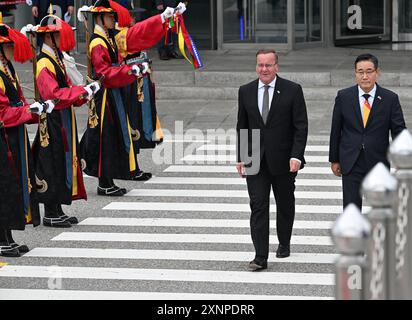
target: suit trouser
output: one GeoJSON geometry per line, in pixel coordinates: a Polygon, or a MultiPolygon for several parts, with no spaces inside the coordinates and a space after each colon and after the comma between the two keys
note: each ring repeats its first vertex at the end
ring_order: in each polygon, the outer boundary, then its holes
{"type": "Polygon", "coordinates": [[[263,157],[258,175],[247,177],[247,183],[250,200],[251,214],[250,224],[252,240],[255,248],[256,255],[256,259],[268,259],[269,249],[269,232],[270,228],[269,224],[270,216],[269,212],[270,196],[270,191],[272,187],[276,202],[277,211],[276,220],[277,235],[280,244],[285,245],[289,245],[292,233],[293,224],[295,215],[295,198],[294,194],[296,173],[289,173],[278,175],[271,175],[267,166],[265,158],[263,157]]]}
{"type": "Polygon", "coordinates": [[[355,204],[361,211],[362,205],[361,184],[364,178],[367,174],[366,164],[364,151],[361,151],[358,158],[349,174],[343,175],[342,174],[343,197],[343,208],[350,204],[355,204]]]}

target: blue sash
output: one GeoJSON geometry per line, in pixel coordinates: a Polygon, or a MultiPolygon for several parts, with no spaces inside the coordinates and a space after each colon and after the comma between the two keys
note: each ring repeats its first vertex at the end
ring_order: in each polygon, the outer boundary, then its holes
{"type": "Polygon", "coordinates": [[[25,124],[18,126],[19,144],[19,148],[21,163],[21,179],[23,190],[24,213],[27,215],[29,210],[30,205],[30,201],[27,170],[26,153],[26,145],[25,136],[26,134],[25,129],[25,124]]]}
{"type": "Polygon", "coordinates": [[[65,154],[66,170],[66,184],[67,188],[72,189],[73,176],[72,167],[72,160],[73,162],[72,153],[72,135],[71,114],[71,108],[67,109],[65,109],[61,110],[62,124],[65,130],[66,134],[66,138],[68,146],[68,150],[65,154]]]}
{"type": "Polygon", "coordinates": [[[144,100],[142,103],[142,117],[143,131],[145,139],[149,141],[152,141],[153,129],[151,103],[151,99],[149,87],[149,79],[146,77],[144,77],[143,88],[144,100]]]}
{"type": "Polygon", "coordinates": [[[123,99],[121,94],[120,89],[110,89],[111,92],[114,99],[114,103],[117,114],[119,119],[121,130],[126,152],[128,155],[130,152],[130,145],[131,143],[129,134],[127,118],[124,105],[123,103],[123,99]]]}

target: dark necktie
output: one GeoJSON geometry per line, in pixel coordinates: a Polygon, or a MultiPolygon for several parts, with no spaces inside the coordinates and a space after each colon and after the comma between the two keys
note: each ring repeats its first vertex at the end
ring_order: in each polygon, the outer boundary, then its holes
{"type": "Polygon", "coordinates": [[[265,125],[268,117],[269,111],[269,85],[265,85],[264,87],[265,89],[263,99],[262,116],[262,118],[265,125]]]}
{"type": "Polygon", "coordinates": [[[370,106],[368,99],[372,96],[368,94],[364,94],[363,96],[365,99],[365,101],[363,107],[363,122],[365,128],[368,120],[371,110],[371,104],[370,106]]]}

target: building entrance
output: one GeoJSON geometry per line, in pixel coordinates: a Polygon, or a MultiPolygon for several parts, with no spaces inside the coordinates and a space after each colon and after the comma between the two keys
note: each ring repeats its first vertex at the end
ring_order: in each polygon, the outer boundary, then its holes
{"type": "Polygon", "coordinates": [[[391,40],[391,23],[392,21],[391,0],[334,0],[335,10],[335,45],[346,45],[387,42],[391,40]]]}

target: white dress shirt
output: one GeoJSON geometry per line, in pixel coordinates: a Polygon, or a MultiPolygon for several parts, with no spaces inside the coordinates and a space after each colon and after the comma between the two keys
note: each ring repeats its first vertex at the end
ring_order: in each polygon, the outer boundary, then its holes
{"type": "MultiPolygon", "coordinates": [[[[265,89],[265,84],[260,80],[259,79],[258,92],[258,105],[260,113],[262,116],[263,105],[263,101],[265,89]]],[[[271,104],[273,99],[275,86],[276,82],[276,77],[269,85],[269,91],[268,89],[269,95],[269,112],[270,110],[271,104]]]]}
{"type": "MultiPolygon", "coordinates": [[[[367,92],[364,92],[358,85],[359,95],[359,101],[362,118],[363,120],[363,107],[366,99],[362,96],[367,92]]],[[[371,107],[373,106],[373,101],[374,101],[377,89],[376,83],[374,87],[370,92],[367,93],[370,95],[368,101],[371,107]]]]}

